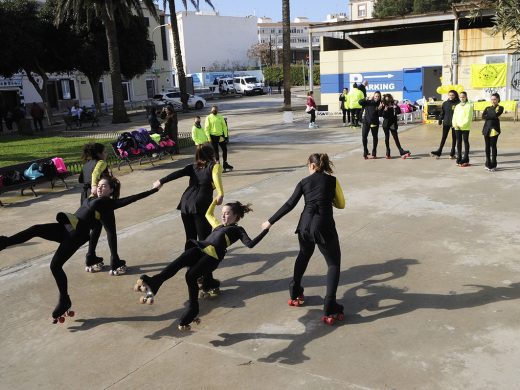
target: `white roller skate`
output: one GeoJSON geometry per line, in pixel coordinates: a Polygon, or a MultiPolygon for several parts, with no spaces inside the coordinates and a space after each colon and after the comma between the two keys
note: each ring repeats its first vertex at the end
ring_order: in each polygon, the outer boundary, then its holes
{"type": "Polygon", "coordinates": [[[93,273],[102,271],[104,267],[104,263],[102,262],[90,266],[86,266],[84,271],[88,272],[93,273]]]}

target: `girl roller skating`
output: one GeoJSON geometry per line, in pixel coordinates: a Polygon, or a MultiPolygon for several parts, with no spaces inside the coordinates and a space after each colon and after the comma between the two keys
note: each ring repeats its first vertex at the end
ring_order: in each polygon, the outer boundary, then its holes
{"type": "Polygon", "coordinates": [[[386,156],[387,160],[391,158],[390,143],[390,134],[391,134],[402,158],[404,159],[410,157],[410,151],[403,149],[400,143],[398,135],[398,115],[402,112],[391,94],[385,94],[382,99],[383,107],[381,112],[383,119],[383,123],[382,125],[385,136],[386,156]]]}
{"type": "Polygon", "coordinates": [[[46,240],[58,242],[59,245],[50,263],[50,268],[59,290],[59,302],[52,313],[53,323],[64,322],[64,314],[72,315],[70,298],[68,294],[68,282],[63,266],[78,249],[89,240],[89,233],[97,224],[102,223],[107,232],[108,242],[111,252],[111,273],[115,275],[126,272],[126,262],[119,259],[117,248],[117,240],[114,210],[122,207],[155,193],[157,188],[134,195],[119,199],[120,184],[117,179],[111,177],[100,180],[96,189],[97,198],[91,197],[85,200],[81,207],[73,214],[61,212],[56,215],[56,223],[35,225],[10,237],[0,236],[0,251],[7,247],[23,243],[35,237],[39,237],[46,240]]]}
{"type": "MultiPolygon", "coordinates": [[[[84,164],[79,177],[79,182],[84,185],[81,193],[80,206],[92,195],[96,197],[97,187],[98,183],[102,175],[108,175],[109,173],[106,161],[107,155],[106,150],[104,145],[99,143],[89,143],[83,146],[82,160],[84,164]]],[[[86,268],[87,272],[94,272],[101,271],[104,265],[102,257],[96,257],[96,248],[101,232],[101,224],[97,224],[90,232],[90,236],[88,250],[86,257],[86,268]]]]}
{"type": "Polygon", "coordinates": [[[315,124],[316,116],[316,105],[315,101],[313,97],[313,91],[309,91],[307,94],[306,108],[306,112],[310,115],[310,118],[308,128],[311,129],[319,128],[319,126],[315,124]]]}
{"type": "Polygon", "coordinates": [[[501,133],[499,116],[503,113],[504,109],[503,107],[499,105],[500,100],[500,96],[497,92],[491,95],[491,106],[487,107],[483,112],[482,117],[485,121],[482,132],[485,140],[485,148],[486,160],[485,165],[487,170],[493,172],[496,170],[497,164],[497,145],[498,137],[501,133]]]}
{"type": "MultiPolygon", "coordinates": [[[[450,129],[452,129],[452,118],[454,110],[456,105],[460,102],[458,94],[455,90],[450,90],[448,94],[448,99],[442,104],[441,113],[439,117],[438,123],[443,126],[442,129],[442,135],[440,144],[438,149],[430,153],[432,157],[440,158],[445,143],[449,133],[450,129]]],[[[453,159],[455,158],[455,154],[456,138],[455,134],[452,130],[452,145],[450,153],[450,158],[453,159]]]]}
{"type": "Polygon", "coordinates": [[[214,210],[218,199],[214,199],[206,213],[206,217],[213,228],[212,232],[205,240],[193,241],[194,246],[187,250],[171,263],[160,273],[152,277],[143,274],[134,287],[135,291],[146,292],[145,296],[141,297],[140,302],[152,304],[155,296],[163,283],[172,277],[183,268],[188,268],[185,277],[189,295],[189,307],[181,317],[178,326],[179,330],[190,330],[192,322],[200,323],[197,316],[199,311],[197,278],[213,272],[224,258],[227,248],[238,240],[242,241],[247,247],[252,248],[267,234],[268,230],[263,230],[256,238],[251,239],[243,228],[236,223],[244,216],[244,214],[252,210],[249,205],[244,205],[239,202],[227,203],[222,209],[221,223],[214,215],[214,210]]]}
{"type": "MultiPolygon", "coordinates": [[[[154,186],[159,188],[164,184],[183,177],[189,177],[189,187],[184,191],[177,209],[180,210],[186,236],[185,251],[194,246],[193,242],[197,240],[201,241],[207,238],[211,232],[212,227],[206,217],[205,214],[212,201],[214,187],[218,192],[217,205],[222,204],[224,193],[222,182],[222,165],[216,162],[214,149],[211,144],[207,143],[202,145],[196,150],[195,159],[195,163],[191,164],[180,170],[173,172],[165,177],[155,182],[154,186]]],[[[212,277],[211,272],[202,277],[201,284],[202,292],[211,296],[218,295],[220,282],[212,277]]]]}
{"type": "Polygon", "coordinates": [[[368,151],[368,137],[369,131],[372,135],[373,143],[371,159],[377,159],[378,132],[379,128],[379,118],[381,115],[383,106],[381,100],[381,93],[377,90],[373,95],[372,99],[360,99],[359,104],[364,108],[365,114],[363,118],[362,133],[362,140],[364,152],[363,157],[368,160],[370,154],[368,151]]]}
{"type": "Polygon", "coordinates": [[[325,258],[328,267],[327,276],[327,291],[325,296],[323,321],[329,324],[333,324],[335,318],[340,320],[344,319],[343,306],[336,302],[336,292],[339,281],[341,257],[338,235],[335,227],[332,206],[342,209],[346,206],[342,189],[337,178],[331,175],[332,171],[332,164],[326,154],[315,154],[310,156],[307,163],[310,176],[300,181],[291,197],[270,219],[262,224],[263,229],[268,229],[296,206],[302,196],[304,196],[305,204],[296,230],[300,246],[300,251],[295,262],[293,278],[289,288],[290,296],[288,303],[292,306],[299,306],[304,303],[304,289],[301,284],[303,276],[316,245],[325,258]]]}
{"type": "Polygon", "coordinates": [[[469,134],[471,127],[473,116],[473,105],[468,100],[466,92],[460,92],[460,103],[455,106],[452,121],[453,130],[456,136],[456,141],[457,157],[456,162],[458,166],[463,167],[469,166],[469,151],[470,147],[469,142],[469,134]],[[464,142],[464,155],[462,155],[462,142],[464,142]]]}

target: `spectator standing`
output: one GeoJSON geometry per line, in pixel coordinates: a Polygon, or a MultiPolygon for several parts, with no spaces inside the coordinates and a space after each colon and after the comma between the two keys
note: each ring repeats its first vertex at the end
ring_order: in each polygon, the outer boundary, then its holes
{"type": "Polygon", "coordinates": [[[176,113],[171,105],[167,105],[164,110],[165,116],[164,128],[164,132],[169,138],[175,142],[175,146],[174,147],[175,153],[179,153],[178,138],[178,118],[176,113]]]}
{"type": "Polygon", "coordinates": [[[210,141],[207,137],[204,129],[203,128],[202,129],[200,116],[196,116],[195,119],[194,124],[192,127],[192,139],[197,147],[199,147],[204,144],[210,142],[210,141]]]}
{"type": "Polygon", "coordinates": [[[365,99],[367,95],[367,89],[366,89],[368,85],[368,81],[364,79],[362,83],[358,85],[358,89],[363,93],[364,97],[365,99]]]}
{"type": "Polygon", "coordinates": [[[38,103],[34,102],[31,107],[30,114],[33,119],[33,122],[35,131],[39,130],[43,132],[44,131],[43,126],[44,111],[40,105],[38,103]]]}
{"type": "Polygon", "coordinates": [[[75,102],[73,106],[70,110],[70,114],[76,122],[78,127],[80,126],[80,122],[82,113],[83,113],[83,109],[80,107],[78,102],[75,102]]]}
{"type": "Polygon", "coordinates": [[[214,105],[212,107],[210,115],[207,116],[205,122],[205,130],[206,136],[212,144],[215,151],[216,161],[219,162],[219,145],[222,150],[224,172],[229,170],[233,170],[233,166],[227,163],[227,158],[228,128],[224,117],[218,113],[218,107],[214,105]]]}

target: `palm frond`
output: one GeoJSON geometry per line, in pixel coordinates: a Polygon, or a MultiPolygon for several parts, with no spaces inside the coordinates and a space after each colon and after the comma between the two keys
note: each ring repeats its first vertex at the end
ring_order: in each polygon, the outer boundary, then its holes
{"type": "Polygon", "coordinates": [[[210,5],[214,12],[216,12],[216,10],[214,6],[211,1],[212,0],[205,0],[205,2],[209,5],[210,5]]]}
{"type": "Polygon", "coordinates": [[[200,12],[199,0],[190,0],[197,12],[200,12]]]}

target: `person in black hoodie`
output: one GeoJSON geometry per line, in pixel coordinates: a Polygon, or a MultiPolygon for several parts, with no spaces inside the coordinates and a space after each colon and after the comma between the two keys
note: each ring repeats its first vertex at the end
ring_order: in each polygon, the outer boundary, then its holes
{"type": "Polygon", "coordinates": [[[364,108],[365,114],[363,118],[362,133],[362,139],[364,151],[363,157],[367,160],[369,155],[368,148],[368,135],[371,131],[373,140],[373,146],[371,158],[376,160],[378,140],[379,118],[381,115],[383,106],[381,100],[381,93],[377,90],[373,95],[371,99],[360,99],[359,104],[364,108]]]}
{"type": "MultiPolygon", "coordinates": [[[[432,157],[440,158],[445,143],[449,132],[452,127],[452,118],[455,107],[460,101],[458,94],[455,90],[450,90],[448,94],[448,100],[445,101],[442,106],[441,111],[438,122],[442,126],[442,136],[439,148],[436,150],[431,152],[432,157]]],[[[450,158],[455,159],[456,138],[456,134],[452,130],[452,145],[450,153],[450,158]]]]}
{"type": "Polygon", "coordinates": [[[382,127],[385,135],[386,156],[387,160],[391,158],[390,147],[390,143],[389,139],[391,133],[397,147],[399,151],[401,158],[406,158],[411,156],[410,151],[403,149],[400,143],[398,135],[398,116],[401,112],[400,107],[399,107],[391,94],[385,94],[382,99],[383,107],[382,111],[383,123],[382,127]]]}
{"type": "Polygon", "coordinates": [[[485,121],[482,132],[483,136],[484,134],[486,160],[485,165],[487,170],[494,172],[497,166],[497,145],[498,137],[501,133],[499,116],[504,112],[504,108],[499,105],[500,100],[500,96],[497,92],[491,95],[491,106],[487,107],[483,112],[482,117],[485,121]]]}
{"type": "Polygon", "coordinates": [[[296,231],[298,238],[300,250],[295,262],[293,278],[289,288],[290,298],[288,302],[289,306],[301,306],[304,302],[304,289],[301,284],[302,279],[310,259],[317,245],[327,264],[327,287],[324,305],[325,316],[321,319],[327,324],[332,325],[335,319],[343,320],[343,306],[336,302],[336,293],[340,275],[341,253],[338,236],[333,215],[333,206],[340,209],[345,208],[345,200],[341,186],[337,178],[332,175],[332,165],[327,154],[315,153],[309,156],[307,164],[310,175],[299,182],[289,200],[267,221],[262,224],[262,229],[268,229],[285,215],[295,208],[303,195],[305,203],[296,231]]]}
{"type": "Polygon", "coordinates": [[[56,217],[57,222],[51,223],[34,225],[10,237],[0,235],[0,251],[10,246],[21,244],[33,238],[38,237],[60,243],[50,263],[50,267],[59,291],[59,301],[52,314],[53,323],[64,322],[64,315],[73,316],[74,312],[70,311],[71,301],[68,292],[68,279],[63,269],[64,265],[82,245],[89,241],[89,233],[97,225],[102,223],[107,233],[108,242],[111,252],[111,275],[118,275],[126,272],[126,262],[118,257],[116,224],[114,211],[146,197],[158,191],[157,187],[153,189],[119,199],[120,185],[119,181],[113,177],[107,177],[100,180],[97,187],[97,197],[88,197],[74,214],[59,212],[56,217]]]}

